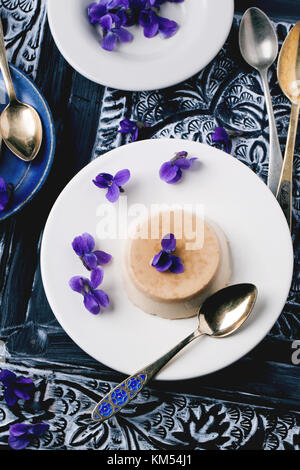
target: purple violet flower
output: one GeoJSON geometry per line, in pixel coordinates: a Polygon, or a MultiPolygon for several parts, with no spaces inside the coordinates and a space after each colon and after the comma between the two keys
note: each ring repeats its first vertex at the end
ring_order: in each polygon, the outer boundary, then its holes
{"type": "Polygon", "coordinates": [[[21,376],[18,377],[16,374],[6,369],[3,369],[0,374],[0,379],[5,389],[4,396],[8,406],[14,406],[19,399],[26,400],[31,400],[33,392],[35,388],[32,379],[21,376]]]}
{"type": "Polygon", "coordinates": [[[87,310],[91,313],[95,315],[100,313],[101,307],[105,308],[109,306],[110,301],[108,296],[103,290],[97,289],[103,280],[104,274],[102,268],[99,267],[94,270],[91,273],[90,279],[85,278],[80,276],[75,276],[68,282],[72,290],[79,293],[83,295],[84,299],[84,305],[87,310]]]}
{"type": "Polygon", "coordinates": [[[13,187],[10,183],[6,184],[5,180],[1,177],[0,178],[0,213],[5,210],[10,199],[13,188],[13,187]]]}
{"type": "Polygon", "coordinates": [[[106,252],[98,250],[94,251],[95,245],[95,240],[89,233],[85,233],[80,236],[75,237],[72,243],[72,247],[75,252],[80,258],[84,265],[88,270],[93,270],[99,265],[105,265],[111,261],[112,256],[106,252]]]}
{"type": "Polygon", "coordinates": [[[45,423],[38,423],[29,425],[21,423],[17,423],[9,427],[10,435],[8,439],[8,444],[12,449],[17,450],[21,450],[26,448],[31,442],[34,437],[38,438],[42,436],[49,429],[49,425],[45,423]]]}
{"type": "Polygon", "coordinates": [[[136,121],[127,119],[123,119],[120,123],[120,128],[118,132],[122,134],[131,134],[132,136],[132,142],[133,142],[137,141],[140,129],[151,127],[149,123],[144,123],[140,121],[136,121]]]}
{"type": "Polygon", "coordinates": [[[184,271],[184,267],[182,261],[179,257],[171,254],[176,251],[176,239],[173,233],[168,235],[164,236],[161,242],[162,250],[156,255],[154,257],[152,261],[152,266],[156,268],[157,271],[162,272],[170,271],[175,274],[179,274],[184,271]]]}
{"type": "Polygon", "coordinates": [[[212,140],[217,143],[224,143],[226,147],[226,152],[229,153],[230,153],[229,148],[229,135],[225,128],[221,127],[216,127],[216,128],[213,134],[212,135],[212,140]]]}
{"type": "Polygon", "coordinates": [[[173,184],[179,181],[182,177],[182,170],[189,170],[194,161],[198,160],[197,158],[193,158],[187,159],[188,153],[184,151],[176,153],[173,159],[165,163],[161,166],[159,174],[161,179],[169,184],[173,184]]]}
{"type": "Polygon", "coordinates": [[[132,41],[133,37],[131,33],[122,27],[124,21],[119,15],[108,13],[102,17],[99,21],[99,23],[103,30],[103,38],[101,44],[102,48],[108,51],[111,51],[115,49],[118,41],[126,43],[132,41]]]}
{"type": "Polygon", "coordinates": [[[173,36],[177,32],[178,28],[178,24],[176,22],[160,16],[155,13],[151,8],[147,10],[145,9],[140,12],[139,19],[139,24],[143,27],[144,31],[144,37],[151,38],[155,36],[159,33],[165,38],[169,38],[173,36]]]}
{"type": "Polygon", "coordinates": [[[106,197],[111,203],[115,202],[119,199],[120,193],[125,191],[122,187],[125,183],[127,183],[130,178],[130,171],[127,169],[118,171],[115,176],[107,173],[102,173],[98,174],[93,182],[98,188],[104,189],[108,189],[106,197]]]}
{"type": "Polygon", "coordinates": [[[117,8],[120,6],[121,2],[120,0],[100,0],[99,2],[95,2],[91,3],[88,7],[88,14],[89,20],[91,24],[95,24],[99,23],[99,22],[103,16],[107,14],[109,11],[117,8]]]}

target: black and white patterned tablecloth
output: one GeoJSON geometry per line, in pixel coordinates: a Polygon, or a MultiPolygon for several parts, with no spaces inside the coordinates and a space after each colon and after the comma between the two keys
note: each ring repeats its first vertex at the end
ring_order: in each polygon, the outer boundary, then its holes
{"type": "MultiPolygon", "coordinates": [[[[100,425],[91,422],[90,413],[96,402],[120,380],[121,376],[88,356],[69,339],[57,322],[46,300],[41,281],[39,265],[39,250],[42,231],[49,211],[57,195],[74,174],[93,158],[100,158],[103,153],[129,141],[118,133],[119,123],[124,116],[149,123],[150,127],[144,130],[143,138],[178,137],[213,144],[211,136],[217,124],[243,133],[231,139],[230,152],[265,180],[268,166],[268,124],[262,87],[258,74],[241,60],[237,39],[239,16],[235,17],[233,28],[225,45],[216,58],[200,73],[182,84],[160,91],[128,93],[99,86],[86,80],[68,66],[53,43],[46,21],[46,0],[0,0],[0,12],[4,23],[9,59],[31,76],[42,89],[54,114],[57,137],[57,148],[55,162],[46,186],[32,203],[19,214],[0,225],[0,366],[32,378],[37,388],[33,401],[7,408],[0,385],[0,449],[7,446],[9,426],[17,422],[45,421],[51,428],[42,438],[32,443],[31,449],[112,449],[116,450],[153,449],[300,449],[299,390],[299,368],[295,350],[299,347],[300,301],[300,231],[300,141],[297,141],[294,182],[294,227],[295,269],[292,287],[284,311],[268,336],[254,351],[227,369],[210,376],[183,382],[155,382],[117,416],[100,425]]],[[[269,79],[281,143],[285,142],[289,118],[290,105],[278,87],[275,65],[271,70],[269,79]]],[[[278,20],[275,24],[281,44],[292,24],[278,20]]]]}

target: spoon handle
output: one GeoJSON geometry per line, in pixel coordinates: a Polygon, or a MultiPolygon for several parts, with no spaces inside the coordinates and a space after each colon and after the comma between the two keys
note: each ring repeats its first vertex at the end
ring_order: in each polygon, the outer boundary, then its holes
{"type": "Polygon", "coordinates": [[[10,102],[17,100],[14,86],[12,81],[9,67],[7,59],[5,44],[4,37],[2,22],[1,17],[0,20],[0,66],[7,90],[10,102]]]}
{"type": "Polygon", "coordinates": [[[299,118],[300,106],[299,104],[292,104],[289,128],[282,171],[278,188],[277,195],[277,199],[284,213],[291,231],[292,228],[292,189],[293,167],[293,163],[295,146],[298,123],[299,118]]]}
{"type": "Polygon", "coordinates": [[[110,418],[120,411],[123,408],[142,391],[151,378],[159,372],[176,354],[195,339],[203,335],[198,329],[183,340],[159,359],[135,374],[126,379],[107,394],[95,407],[92,413],[92,419],[98,422],[102,422],[110,418]]]}
{"type": "Polygon", "coordinates": [[[270,142],[269,159],[268,186],[275,196],[278,187],[282,166],[283,160],[277,130],[274,114],[269,86],[268,81],[268,70],[262,70],[261,74],[264,90],[269,123],[270,142]]]}

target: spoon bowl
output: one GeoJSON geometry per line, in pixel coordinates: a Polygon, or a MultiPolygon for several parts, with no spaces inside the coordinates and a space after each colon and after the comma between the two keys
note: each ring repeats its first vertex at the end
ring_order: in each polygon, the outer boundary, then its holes
{"type": "Polygon", "coordinates": [[[219,291],[207,299],[203,304],[198,314],[199,324],[199,330],[209,336],[217,337],[221,338],[227,336],[237,330],[247,319],[256,301],[257,295],[257,288],[252,284],[237,284],[239,285],[230,286],[219,291]]]}
{"type": "Polygon", "coordinates": [[[42,126],[40,118],[35,109],[28,105],[20,102],[17,99],[9,103],[0,116],[0,131],[5,142],[9,149],[21,159],[25,161],[30,161],[34,159],[39,151],[42,139],[42,126]]]}
{"type": "Polygon", "coordinates": [[[6,86],[9,99],[9,103],[0,116],[0,130],[3,139],[7,146],[16,156],[25,161],[30,161],[35,158],[40,148],[43,134],[41,120],[36,110],[29,105],[21,102],[17,99],[15,89],[13,84],[7,59],[2,22],[0,18],[0,66],[4,81],[6,86]]]}
{"type": "Polygon", "coordinates": [[[292,103],[296,104],[300,104],[300,21],[293,28],[288,35],[282,47],[278,61],[278,78],[280,86],[283,92],[292,103]]]}
{"type": "Polygon", "coordinates": [[[247,63],[257,70],[267,69],[272,65],[276,58],[278,53],[278,42],[275,30],[268,17],[259,8],[250,8],[245,13],[242,19],[240,27],[240,49],[243,56],[247,63]]]}

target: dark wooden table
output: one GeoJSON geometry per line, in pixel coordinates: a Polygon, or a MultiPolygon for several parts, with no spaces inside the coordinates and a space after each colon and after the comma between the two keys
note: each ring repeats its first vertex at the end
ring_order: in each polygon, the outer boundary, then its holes
{"type": "MultiPolygon", "coordinates": [[[[75,174],[93,158],[124,142],[117,133],[118,123],[122,117],[141,112],[152,125],[145,137],[155,137],[176,131],[175,123],[188,122],[199,126],[197,133],[192,131],[188,138],[205,141],[205,131],[202,126],[208,115],[222,124],[226,124],[226,113],[223,106],[207,104],[209,111],[198,105],[190,108],[170,106],[175,88],[150,94],[128,93],[107,89],[89,81],[72,69],[62,57],[53,41],[45,17],[45,0],[34,0],[31,11],[23,11],[22,24],[12,17],[12,3],[1,1],[1,14],[7,26],[18,23],[19,37],[7,44],[11,60],[33,77],[48,101],[54,117],[57,140],[55,159],[49,178],[38,196],[19,214],[0,224],[0,339],[5,343],[4,362],[0,365],[34,377],[42,394],[37,409],[40,417],[48,421],[51,427],[52,437],[37,444],[42,448],[202,448],[222,449],[231,438],[228,448],[299,448],[299,361],[295,350],[300,347],[299,334],[300,314],[299,251],[300,189],[296,184],[294,216],[295,273],[291,293],[283,314],[264,341],[240,361],[217,373],[193,380],[173,382],[154,382],[145,394],[141,404],[133,408],[108,430],[106,437],[89,429],[89,422],[83,422],[96,399],[122,378],[119,374],[98,363],[77,347],[59,326],[47,302],[40,277],[39,252],[42,231],[51,208],[59,193],[75,174]],[[71,404],[81,396],[82,405],[71,414],[71,404]],[[216,437],[201,439],[204,432],[216,433],[216,437]],[[191,423],[195,423],[199,437],[192,436],[191,423]],[[65,403],[65,410],[55,405],[55,400],[65,403]],[[139,426],[148,420],[144,435],[139,426]],[[211,416],[214,420],[210,430],[208,424],[211,416]],[[148,104],[150,111],[139,111],[148,104]],[[114,434],[117,426],[121,435],[114,434]],[[84,437],[84,432],[90,435],[89,439],[84,437]],[[84,398],[88,404],[83,408],[84,398]],[[231,426],[223,425],[227,420],[231,426]],[[151,107],[154,99],[158,102],[151,107]]],[[[289,22],[296,22],[300,17],[300,4],[298,0],[261,2],[237,1],[235,24],[225,50],[227,56],[219,56],[218,71],[223,67],[232,80],[250,72],[240,58],[236,44],[238,15],[249,5],[258,4],[277,22],[281,42],[289,28],[289,22]]],[[[260,172],[259,164],[251,159],[260,159],[260,152],[267,152],[267,124],[263,119],[258,127],[248,132],[245,145],[242,140],[231,150],[240,152],[247,147],[254,170],[260,172]],[[261,137],[260,147],[254,142],[261,137]]],[[[29,417],[23,409],[10,411],[10,416],[3,400],[0,409],[0,440],[2,448],[6,446],[9,424],[29,417]]],[[[281,108],[276,100],[280,94],[274,72],[271,84],[280,124],[280,137],[283,145],[286,135],[289,108],[287,103],[281,108]]],[[[186,102],[184,90],[199,86],[213,74],[209,65],[205,73],[181,86],[182,103],[186,102]]],[[[225,73],[223,93],[218,98],[218,103],[226,103],[229,82],[225,73]]],[[[299,160],[300,156],[298,141],[297,154],[299,160]]]]}

